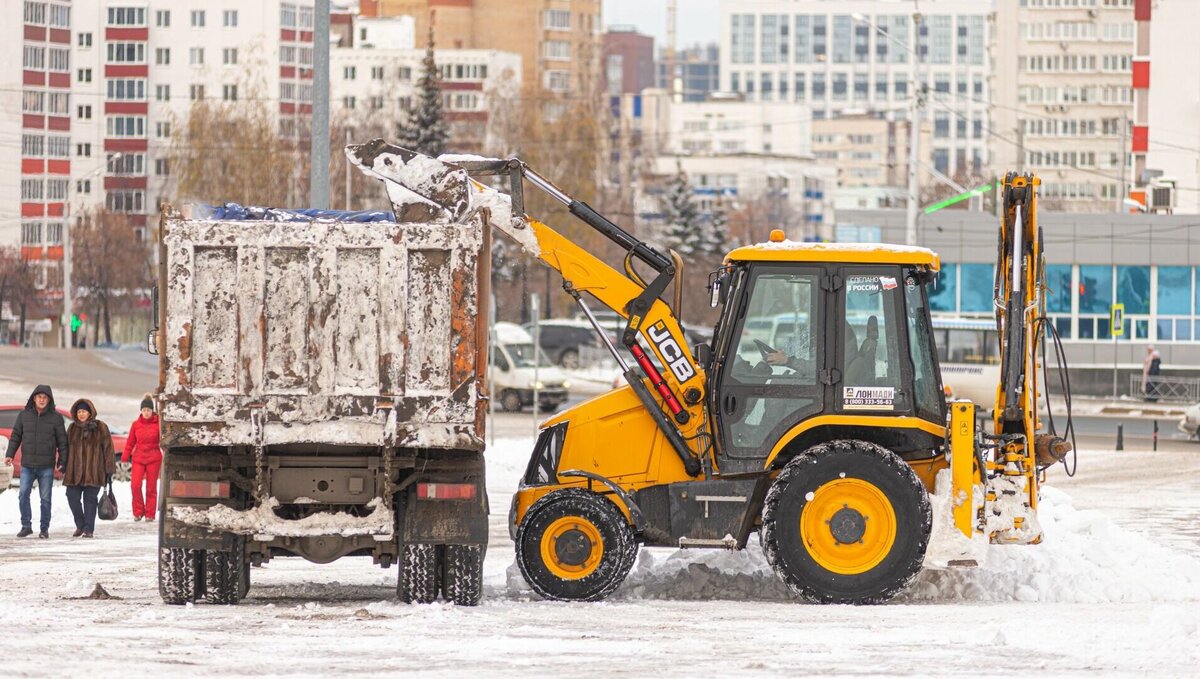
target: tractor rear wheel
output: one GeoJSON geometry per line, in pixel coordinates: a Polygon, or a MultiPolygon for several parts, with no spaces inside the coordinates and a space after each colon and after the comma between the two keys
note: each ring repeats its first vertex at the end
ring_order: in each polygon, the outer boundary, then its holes
{"type": "Polygon", "coordinates": [[[439,591],[438,547],[432,544],[405,544],[400,560],[397,587],[397,596],[403,603],[418,603],[427,604],[436,601],[439,591]]]}
{"type": "Polygon", "coordinates": [[[636,560],[638,545],[632,527],[614,503],[600,494],[581,489],[566,489],[553,492],[540,499],[530,508],[518,529],[515,542],[517,562],[525,579],[533,590],[546,599],[568,601],[594,601],[606,598],[623,582],[636,560]]]}
{"type": "Polygon", "coordinates": [[[763,512],[762,538],[765,554],[779,576],[801,597],[819,603],[869,604],[886,602],[905,588],[920,570],[931,531],[932,515],[927,493],[915,471],[896,454],[871,442],[840,440],[814,446],[787,463],[767,494],[763,512]]]}

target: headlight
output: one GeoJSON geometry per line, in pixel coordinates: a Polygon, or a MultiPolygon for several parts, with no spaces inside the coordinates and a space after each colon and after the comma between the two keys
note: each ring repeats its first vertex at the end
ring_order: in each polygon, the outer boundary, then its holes
{"type": "Polygon", "coordinates": [[[570,381],[563,381],[561,385],[562,389],[569,389],[570,385],[570,381]]]}
{"type": "Polygon", "coordinates": [[[544,389],[545,386],[543,382],[539,381],[533,382],[532,380],[529,384],[529,388],[533,389],[538,390],[544,389]]]}

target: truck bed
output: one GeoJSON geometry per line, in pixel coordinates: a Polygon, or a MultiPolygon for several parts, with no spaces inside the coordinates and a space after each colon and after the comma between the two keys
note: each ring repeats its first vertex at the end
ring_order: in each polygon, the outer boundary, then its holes
{"type": "Polygon", "coordinates": [[[487,256],[479,258],[489,234],[478,217],[467,224],[370,222],[299,216],[297,221],[190,219],[167,211],[161,229],[159,318],[166,319],[159,333],[161,417],[164,447],[275,446],[294,443],[483,450],[486,326],[487,256]]]}

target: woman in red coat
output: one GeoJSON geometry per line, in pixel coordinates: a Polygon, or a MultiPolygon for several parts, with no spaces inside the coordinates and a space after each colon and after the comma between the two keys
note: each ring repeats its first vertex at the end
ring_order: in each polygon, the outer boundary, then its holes
{"type": "Polygon", "coordinates": [[[152,398],[146,397],[141,403],[141,414],[131,425],[121,460],[126,464],[132,463],[131,475],[132,493],[132,508],[135,521],[141,521],[143,517],[148,521],[154,521],[157,504],[158,477],[162,461],[162,453],[159,446],[159,420],[154,410],[152,398]],[[145,496],[143,499],[143,482],[145,486],[145,496]]]}

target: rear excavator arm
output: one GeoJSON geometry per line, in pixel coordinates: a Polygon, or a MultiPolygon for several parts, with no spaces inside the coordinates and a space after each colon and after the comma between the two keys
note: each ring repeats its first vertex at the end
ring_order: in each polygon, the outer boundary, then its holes
{"type": "Polygon", "coordinates": [[[461,225],[477,213],[524,250],[562,275],[565,290],[575,298],[624,370],[626,378],[692,476],[700,475],[703,450],[693,450],[686,442],[703,440],[705,373],[691,353],[675,313],[660,297],[678,274],[679,259],[664,254],[620,228],[585,203],[573,199],[517,159],[495,160],[470,157],[448,157],[443,161],[377,140],[346,147],[346,155],[362,172],[383,180],[399,221],[445,221],[461,225]],[[627,251],[625,272],[620,272],[557,231],[523,212],[524,179],[565,205],[572,214],[627,251]],[[631,368],[613,347],[579,295],[587,292],[627,320],[621,340],[639,365],[631,368]],[[472,176],[507,176],[507,195],[474,180],[472,176]],[[634,258],[657,273],[648,283],[642,280],[631,268],[634,258]],[[665,371],[659,372],[637,341],[643,336],[665,371]]]}

